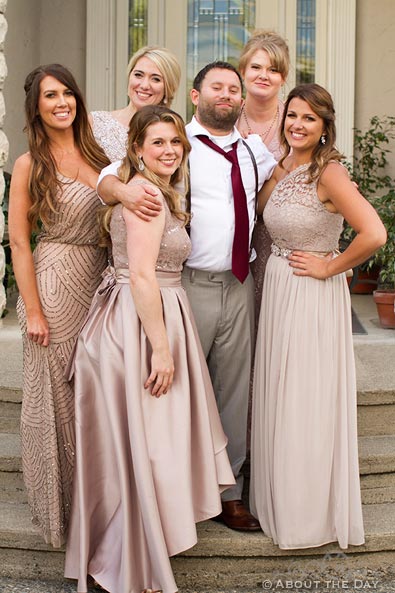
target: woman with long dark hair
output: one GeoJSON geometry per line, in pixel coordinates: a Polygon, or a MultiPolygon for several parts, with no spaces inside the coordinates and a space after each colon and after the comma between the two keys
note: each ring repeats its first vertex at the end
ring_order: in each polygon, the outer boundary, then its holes
{"type": "Polygon", "coordinates": [[[309,548],[337,541],[341,548],[364,543],[364,536],[359,479],[356,410],[356,387],[351,324],[351,306],[345,271],[365,260],[386,241],[385,229],[375,211],[350,180],[346,168],[340,163],[341,155],[336,148],[335,112],[330,94],[316,83],[297,86],[288,96],[281,125],[281,138],[284,154],[270,179],[261,190],[260,202],[266,226],[272,239],[271,254],[266,268],[257,340],[253,397],[250,500],[252,512],[259,520],[264,531],[283,549],[309,548]],[[337,250],[344,219],[356,230],[356,237],[340,255],[337,250]]]}
{"type": "Polygon", "coordinates": [[[95,189],[99,171],[110,162],[94,140],[81,92],[72,74],[58,63],[37,67],[27,77],[25,83],[25,112],[29,151],[15,161],[10,191],[9,230],[14,270],[20,294],[17,308],[23,336],[23,395],[21,425],[23,474],[34,523],[38,525],[46,542],[58,548],[65,540],[71,504],[71,493],[75,448],[74,425],[74,399],[72,389],[64,376],[65,367],[106,263],[106,250],[99,247],[97,212],[100,205],[95,189]],[[30,245],[32,233],[41,224],[37,245],[33,253],[30,245]]]}

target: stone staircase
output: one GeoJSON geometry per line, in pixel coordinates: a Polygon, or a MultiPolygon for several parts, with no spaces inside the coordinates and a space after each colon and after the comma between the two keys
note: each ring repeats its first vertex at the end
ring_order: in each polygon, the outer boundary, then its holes
{"type": "MultiPolygon", "coordinates": [[[[374,324],[373,313],[369,311],[369,318],[358,314],[365,327],[373,324],[367,336],[355,336],[355,343],[358,385],[359,446],[361,482],[366,540],[365,545],[342,551],[334,543],[314,550],[281,551],[262,533],[238,533],[212,521],[199,524],[199,542],[193,549],[172,559],[177,583],[181,589],[196,590],[262,589],[264,580],[309,578],[321,579],[356,578],[366,579],[395,564],[395,331],[378,329],[374,324]]],[[[62,580],[64,552],[55,550],[43,543],[31,521],[21,474],[20,442],[18,431],[21,402],[20,376],[21,368],[21,348],[13,311],[0,329],[0,575],[16,578],[40,578],[62,580]]]]}

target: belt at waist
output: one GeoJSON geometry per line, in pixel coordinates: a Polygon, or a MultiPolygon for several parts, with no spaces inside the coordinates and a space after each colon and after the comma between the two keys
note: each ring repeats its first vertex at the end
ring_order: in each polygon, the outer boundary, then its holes
{"type": "Polygon", "coordinates": [[[271,253],[276,256],[287,258],[293,251],[302,251],[305,253],[313,255],[317,257],[325,258],[328,254],[335,254],[335,250],[325,251],[317,251],[305,250],[294,248],[296,249],[280,248],[276,244],[272,243],[271,246],[271,253]]]}
{"type": "MultiPolygon", "coordinates": [[[[158,283],[160,287],[176,287],[181,286],[181,272],[171,272],[157,271],[155,272],[158,283]]],[[[126,268],[115,268],[115,274],[116,282],[120,284],[128,284],[130,279],[130,271],[126,268]]]]}

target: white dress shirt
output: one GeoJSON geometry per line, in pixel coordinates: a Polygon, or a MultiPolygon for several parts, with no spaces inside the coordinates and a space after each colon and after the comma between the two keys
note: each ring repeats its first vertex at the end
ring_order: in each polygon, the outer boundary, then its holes
{"type": "MultiPolygon", "coordinates": [[[[249,218],[250,236],[251,240],[255,217],[255,193],[256,185],[254,167],[249,152],[243,144],[241,135],[235,127],[228,136],[213,136],[194,118],[185,128],[192,148],[189,158],[190,167],[191,211],[192,215],[190,229],[192,248],[190,256],[186,263],[191,268],[215,272],[231,270],[232,264],[232,250],[235,226],[235,219],[231,178],[232,164],[223,156],[196,138],[198,134],[206,135],[226,151],[230,150],[234,142],[238,141],[237,154],[246,195],[249,218]]],[[[246,140],[255,157],[258,170],[258,190],[271,175],[277,163],[273,156],[267,149],[257,134],[247,136],[246,140]]],[[[99,176],[98,185],[106,175],[117,175],[121,161],[116,161],[104,168],[99,176]]]]}
{"type": "MultiPolygon", "coordinates": [[[[247,148],[243,145],[242,138],[238,130],[234,128],[231,134],[227,136],[225,145],[221,136],[212,136],[194,117],[186,127],[188,136],[192,149],[189,159],[190,165],[191,209],[191,233],[192,251],[186,263],[191,268],[216,272],[230,270],[232,266],[232,250],[235,226],[235,219],[231,178],[232,163],[195,137],[200,134],[205,135],[226,151],[230,150],[234,142],[238,140],[237,154],[247,201],[251,241],[255,217],[255,175],[253,163],[247,148]]],[[[258,170],[258,190],[263,185],[264,181],[270,177],[277,163],[273,156],[267,149],[257,134],[249,136],[246,140],[256,159],[258,170]]]]}

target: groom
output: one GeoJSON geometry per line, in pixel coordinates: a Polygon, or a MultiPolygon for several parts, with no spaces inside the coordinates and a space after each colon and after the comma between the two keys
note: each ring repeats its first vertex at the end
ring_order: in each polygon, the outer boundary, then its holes
{"type": "MultiPolygon", "coordinates": [[[[253,346],[254,308],[254,288],[249,266],[251,236],[254,224],[256,192],[271,174],[276,162],[257,135],[252,135],[244,142],[235,126],[242,103],[242,80],[237,70],[227,62],[213,62],[201,70],[195,78],[191,92],[191,99],[196,108],[196,113],[186,128],[192,148],[190,156],[190,207],[192,216],[190,227],[192,250],[183,272],[183,283],[192,307],[204,353],[206,357],[222,423],[229,442],[227,450],[237,484],[222,493],[222,512],[219,519],[232,529],[247,531],[260,530],[259,523],[248,511],[242,502],[243,477],[241,469],[246,457],[246,439],[249,385],[253,346]]],[[[107,203],[121,202],[138,215],[146,218],[158,209],[150,187],[125,185],[112,175],[100,179],[98,190],[107,203]]]]}

